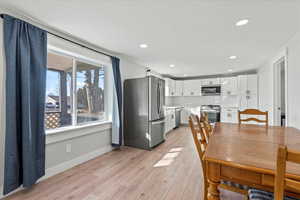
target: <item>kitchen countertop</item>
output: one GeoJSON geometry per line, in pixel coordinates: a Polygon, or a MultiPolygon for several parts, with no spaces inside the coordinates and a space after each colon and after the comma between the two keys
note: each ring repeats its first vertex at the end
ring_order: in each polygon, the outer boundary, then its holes
{"type": "Polygon", "coordinates": [[[237,106],[221,106],[221,109],[239,109],[239,107],[237,106]]]}
{"type": "Polygon", "coordinates": [[[165,106],[165,109],[171,109],[184,108],[184,106],[165,106]]]}

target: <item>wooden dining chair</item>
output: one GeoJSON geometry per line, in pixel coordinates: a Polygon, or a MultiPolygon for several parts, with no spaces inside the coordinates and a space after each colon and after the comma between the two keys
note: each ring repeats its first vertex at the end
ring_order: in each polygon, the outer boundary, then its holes
{"type": "MultiPolygon", "coordinates": [[[[189,118],[189,126],[190,126],[194,141],[201,162],[203,174],[204,182],[204,200],[207,200],[208,184],[207,176],[206,175],[206,167],[204,158],[207,145],[208,145],[209,141],[207,141],[205,133],[206,130],[203,122],[200,121],[198,116],[192,115],[189,118]]],[[[231,182],[232,181],[221,181],[220,188],[231,191],[239,193],[245,195],[245,199],[248,199],[248,189],[250,189],[246,186],[231,182]]]]}
{"type": "Polygon", "coordinates": [[[278,148],[277,157],[277,164],[275,178],[274,190],[274,194],[269,192],[259,190],[255,189],[250,189],[249,192],[249,199],[252,200],[274,200],[272,199],[279,200],[300,200],[299,198],[292,197],[288,196],[284,196],[284,191],[287,187],[291,190],[295,192],[300,193],[300,182],[286,177],[286,162],[291,162],[295,163],[300,164],[300,152],[297,152],[292,150],[288,150],[286,146],[281,146],[278,148]]]}
{"type": "Polygon", "coordinates": [[[207,145],[208,143],[209,138],[210,136],[210,132],[206,129],[208,128],[202,129],[200,128],[203,127],[201,128],[205,127],[205,123],[202,120],[200,116],[200,119],[198,115],[193,115],[192,113],[191,117],[196,120],[197,124],[197,127],[199,127],[199,131],[201,135],[201,136],[205,141],[207,145]]]}
{"type": "Polygon", "coordinates": [[[204,183],[204,200],[207,200],[208,188],[208,184],[205,167],[206,169],[206,167],[204,159],[205,149],[206,151],[207,142],[206,140],[203,132],[201,132],[201,124],[199,127],[198,121],[195,115],[191,115],[189,118],[189,126],[190,126],[193,138],[201,163],[203,175],[204,183]]]}
{"type": "Polygon", "coordinates": [[[255,121],[259,123],[264,123],[267,127],[268,125],[268,111],[264,112],[257,109],[247,109],[243,111],[238,111],[238,121],[240,125],[243,122],[255,121]],[[266,116],[263,118],[265,118],[264,120],[253,117],[246,118],[242,118],[242,115],[249,115],[262,116],[266,116]]]}
{"type": "Polygon", "coordinates": [[[213,128],[209,121],[208,114],[206,113],[201,113],[200,121],[203,122],[207,129],[208,132],[209,130],[210,134],[213,130],[213,128]]]}

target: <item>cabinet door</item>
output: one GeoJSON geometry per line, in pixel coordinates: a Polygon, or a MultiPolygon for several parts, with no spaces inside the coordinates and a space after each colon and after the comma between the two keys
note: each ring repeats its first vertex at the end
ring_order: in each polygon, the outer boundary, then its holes
{"type": "Polygon", "coordinates": [[[226,123],[228,122],[227,115],[227,110],[226,109],[222,109],[221,114],[221,122],[226,123]]]}
{"type": "Polygon", "coordinates": [[[231,108],[224,108],[226,109],[222,109],[221,114],[221,122],[230,123],[238,123],[238,113],[237,109],[231,108]]]}
{"type": "Polygon", "coordinates": [[[240,75],[242,76],[238,76],[238,93],[241,95],[247,95],[247,89],[248,91],[247,83],[248,85],[247,81],[248,83],[247,79],[247,75],[240,75]]]}
{"type": "Polygon", "coordinates": [[[222,93],[222,95],[226,96],[229,95],[236,95],[237,93],[237,78],[235,77],[231,77],[227,78],[222,78],[220,82],[221,82],[222,88],[221,87],[222,93]]]}
{"type": "Polygon", "coordinates": [[[227,119],[229,123],[238,123],[238,111],[235,109],[228,109],[227,112],[227,119]]]}
{"type": "Polygon", "coordinates": [[[170,131],[171,121],[171,116],[169,110],[166,111],[165,120],[165,133],[169,132],[170,131]]]}
{"type": "Polygon", "coordinates": [[[175,80],[171,79],[170,80],[170,96],[175,96],[175,89],[176,87],[175,80]]]}
{"type": "Polygon", "coordinates": [[[171,113],[171,117],[170,128],[171,130],[175,128],[176,124],[175,115],[175,109],[172,109],[171,113]]]}
{"type": "Polygon", "coordinates": [[[253,74],[255,75],[248,75],[247,78],[247,86],[248,94],[251,95],[257,95],[258,85],[258,79],[257,75],[253,74]]]}
{"type": "Polygon", "coordinates": [[[191,113],[190,109],[188,108],[183,108],[181,112],[181,123],[184,124],[188,124],[188,119],[191,113]]]}
{"type": "Polygon", "coordinates": [[[248,103],[247,96],[245,95],[241,95],[239,98],[239,109],[242,111],[248,108],[248,103]]]}
{"type": "Polygon", "coordinates": [[[201,96],[201,81],[199,80],[187,80],[185,81],[184,82],[184,87],[183,85],[184,90],[183,94],[185,95],[183,96],[201,96]]]}
{"type": "Polygon", "coordinates": [[[185,96],[191,96],[192,92],[192,81],[190,80],[186,80],[184,81],[183,94],[185,96]]]}
{"type": "Polygon", "coordinates": [[[167,78],[163,79],[165,80],[165,96],[171,96],[172,90],[172,88],[171,79],[167,78]]]}
{"type": "Polygon", "coordinates": [[[183,81],[175,81],[175,95],[173,96],[183,96],[183,81]]]}
{"type": "Polygon", "coordinates": [[[248,108],[251,109],[257,109],[258,107],[258,99],[257,95],[249,95],[248,97],[247,95],[247,100],[248,108]]]}

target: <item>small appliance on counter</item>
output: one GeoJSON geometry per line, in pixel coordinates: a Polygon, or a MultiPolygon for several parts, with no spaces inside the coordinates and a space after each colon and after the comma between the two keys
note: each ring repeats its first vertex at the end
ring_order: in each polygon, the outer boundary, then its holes
{"type": "Polygon", "coordinates": [[[149,150],[163,142],[164,142],[165,120],[164,112],[165,98],[165,81],[162,79],[153,76],[149,76],[144,78],[130,79],[125,80],[124,85],[124,143],[125,145],[149,150]]]}
{"type": "Polygon", "coordinates": [[[210,123],[220,122],[221,114],[221,106],[219,105],[202,105],[200,111],[202,113],[206,113],[208,115],[208,119],[210,123]]]}

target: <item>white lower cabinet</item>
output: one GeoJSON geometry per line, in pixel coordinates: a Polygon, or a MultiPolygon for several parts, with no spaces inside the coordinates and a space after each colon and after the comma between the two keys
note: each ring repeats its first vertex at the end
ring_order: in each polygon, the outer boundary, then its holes
{"type": "Polygon", "coordinates": [[[222,108],[221,113],[221,122],[230,123],[238,123],[238,109],[236,108],[222,108]]]}
{"type": "Polygon", "coordinates": [[[251,109],[257,109],[258,107],[258,96],[256,95],[244,95],[240,96],[240,110],[251,109]]]}
{"type": "Polygon", "coordinates": [[[189,108],[183,108],[181,111],[181,123],[184,124],[188,124],[188,119],[191,113],[191,109],[189,108]]]}
{"type": "Polygon", "coordinates": [[[170,109],[167,108],[165,112],[165,133],[166,133],[175,128],[176,124],[175,119],[175,109],[172,108],[170,109]]]}

